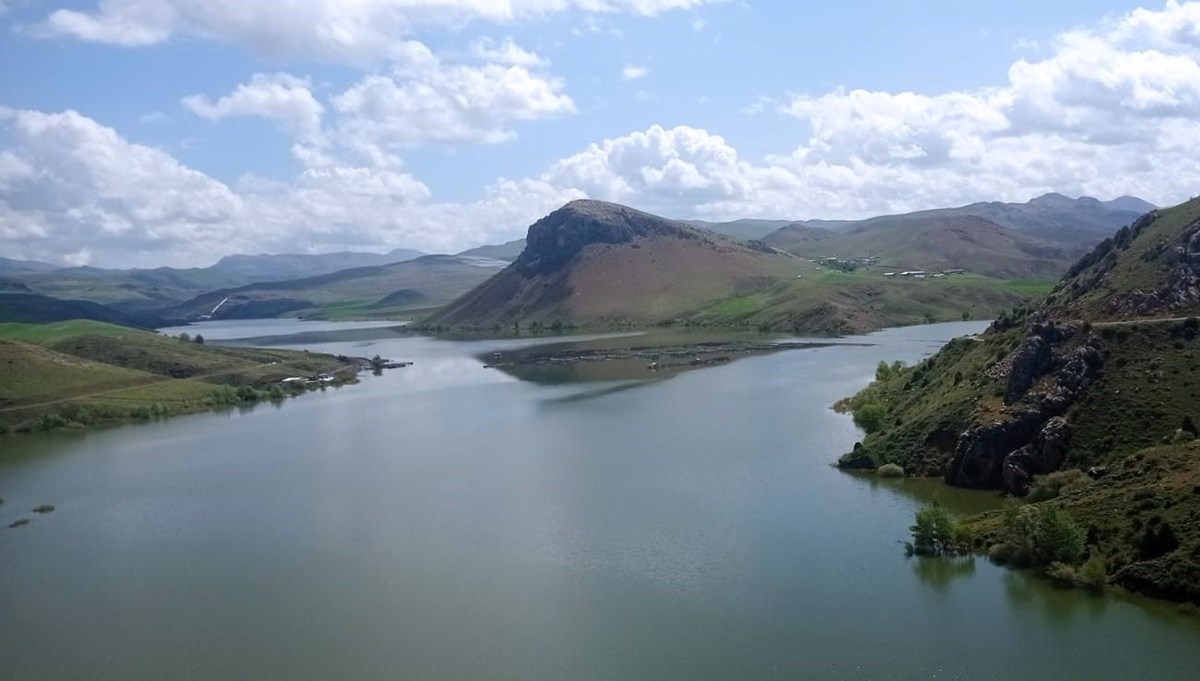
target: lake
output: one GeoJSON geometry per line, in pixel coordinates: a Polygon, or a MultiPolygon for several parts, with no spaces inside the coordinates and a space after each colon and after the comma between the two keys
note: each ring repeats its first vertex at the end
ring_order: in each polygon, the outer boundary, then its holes
{"type": "Polygon", "coordinates": [[[484,366],[479,357],[541,341],[447,341],[407,335],[381,324],[322,324],[266,320],[207,323],[187,330],[212,340],[244,338],[316,351],[413,361],[413,366],[272,405],[98,431],[0,439],[0,528],[42,502],[58,509],[19,529],[0,529],[0,675],[7,679],[287,679],[736,680],[759,679],[1189,679],[1200,673],[1200,626],[1167,604],[1052,589],[1042,580],[976,560],[906,559],[901,546],[916,507],[935,496],[963,512],[997,505],[995,495],[946,489],[932,481],[887,481],[843,473],[830,466],[861,434],[829,405],[866,385],[880,360],[919,360],[954,336],[980,331],[982,322],[897,328],[831,345],[760,355],[663,378],[534,381],[484,366]]]}

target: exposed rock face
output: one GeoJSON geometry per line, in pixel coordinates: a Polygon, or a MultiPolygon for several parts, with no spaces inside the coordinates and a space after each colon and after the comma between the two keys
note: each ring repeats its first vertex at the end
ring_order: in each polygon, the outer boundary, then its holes
{"type": "Polygon", "coordinates": [[[1037,433],[1032,442],[1012,452],[1005,457],[1002,466],[1002,489],[1008,493],[1022,497],[1027,492],[1033,476],[1053,472],[1061,466],[1070,440],[1070,427],[1066,420],[1059,415],[1048,420],[1037,433]]]}
{"type": "Polygon", "coordinates": [[[1096,345],[1100,342],[1094,335],[1070,350],[1060,350],[1061,345],[1078,334],[1074,328],[1034,325],[1030,336],[1013,352],[993,369],[997,378],[1006,379],[1005,403],[1014,406],[1013,412],[1006,418],[968,428],[959,437],[944,479],[952,485],[971,488],[998,488],[1015,495],[1025,495],[1033,476],[1052,472],[1062,465],[1070,439],[1070,427],[1063,415],[1086,392],[1103,363],[1096,345]],[[1053,381],[1042,381],[1048,375],[1053,375],[1053,381]]]}
{"type": "Polygon", "coordinates": [[[1176,260],[1176,264],[1170,269],[1162,286],[1154,291],[1134,291],[1114,296],[1107,304],[1108,311],[1123,316],[1147,316],[1167,314],[1200,305],[1200,221],[1188,226],[1173,248],[1167,249],[1170,260],[1176,260]]]}
{"type": "Polygon", "coordinates": [[[641,237],[696,238],[699,232],[676,222],[616,204],[590,200],[576,200],[555,211],[533,224],[529,230],[525,249],[514,263],[514,270],[529,276],[550,273],[563,267],[585,247],[594,244],[615,244],[630,243],[641,237]]]}

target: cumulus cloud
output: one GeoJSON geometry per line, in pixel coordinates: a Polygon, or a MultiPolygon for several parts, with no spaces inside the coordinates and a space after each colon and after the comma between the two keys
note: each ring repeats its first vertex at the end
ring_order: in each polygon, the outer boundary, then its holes
{"type": "MultiPolygon", "coordinates": [[[[404,57],[322,101],[304,81],[281,74],[259,76],[222,97],[200,96],[187,106],[211,118],[253,114],[277,120],[296,135],[297,175],[285,182],[246,178],[233,188],[184,165],[161,150],[129,142],[115,131],[74,112],[0,111],[11,145],[0,150],[0,235],[10,256],[61,260],[65,252],[98,264],[199,264],[233,251],[332,250],[336,248],[409,246],[446,252],[509,237],[565,200],[586,196],[623,202],[674,217],[854,217],[995,199],[1022,200],[1049,191],[1109,197],[1129,193],[1166,205],[1193,195],[1200,168],[1194,149],[1200,128],[1200,4],[1169,3],[1159,12],[1141,10],[1047,41],[1037,56],[1017,59],[992,87],[937,93],[844,90],[761,99],[760,114],[782,114],[780,151],[762,158],[745,159],[728,139],[700,127],[655,125],[591,144],[526,178],[495,180],[477,201],[448,203],[405,169],[400,153],[409,147],[432,144],[494,143],[512,139],[519,123],[570,113],[576,108],[541,58],[508,41],[476,43],[455,62],[408,40],[404,57]]],[[[632,1],[621,4],[628,12],[651,8],[632,1]]]]}
{"type": "Polygon", "coordinates": [[[333,120],[326,125],[327,108],[315,95],[308,80],[284,73],[258,74],[215,101],[201,94],[184,97],[181,104],[198,116],[216,121],[235,116],[255,116],[274,120],[293,133],[297,141],[292,156],[307,166],[328,166],[347,153],[358,161],[378,166],[399,167],[399,149],[430,145],[496,144],[516,137],[511,124],[576,113],[574,101],[564,92],[565,82],[547,73],[548,61],[510,41],[476,41],[466,63],[447,62],[424,47],[411,49],[407,61],[393,64],[387,71],[365,76],[329,100],[333,120]]]}
{"type": "Polygon", "coordinates": [[[382,249],[403,246],[445,252],[483,243],[501,229],[514,233],[537,217],[582,193],[535,180],[497,181],[478,202],[437,203],[426,185],[400,169],[336,162],[302,170],[290,183],[246,177],[233,188],[179,162],[162,150],[130,142],[112,129],[74,111],[58,113],[0,109],[0,125],[12,140],[12,146],[0,152],[0,234],[7,256],[106,266],[204,265],[232,252],[319,252],[349,248],[382,249]]]}
{"type": "Polygon", "coordinates": [[[503,24],[563,12],[606,13],[621,12],[650,17],[669,11],[692,9],[715,0],[447,0],[292,0],[276,2],[247,2],[243,0],[100,0],[93,11],[55,10],[33,29],[34,35],[50,38],[59,37],[126,46],[142,46],[162,43],[176,36],[240,43],[261,54],[318,56],[330,60],[356,63],[401,58],[404,47],[395,38],[424,26],[457,26],[473,20],[503,24]]]}
{"type": "Polygon", "coordinates": [[[277,121],[298,137],[309,141],[319,136],[324,108],[312,93],[308,80],[282,73],[274,74],[255,74],[248,83],[238,85],[233,92],[214,101],[203,95],[193,95],[183,98],[182,104],[198,116],[212,120],[220,120],[235,116],[257,116],[277,121]]]}
{"type": "Polygon", "coordinates": [[[339,115],[338,134],[347,145],[377,158],[384,150],[433,143],[499,143],[513,138],[516,134],[509,126],[512,122],[537,120],[576,112],[575,103],[563,91],[564,81],[522,65],[494,63],[481,65],[447,64],[436,61],[415,69],[402,69],[389,74],[367,76],[333,99],[333,107],[339,115]]]}

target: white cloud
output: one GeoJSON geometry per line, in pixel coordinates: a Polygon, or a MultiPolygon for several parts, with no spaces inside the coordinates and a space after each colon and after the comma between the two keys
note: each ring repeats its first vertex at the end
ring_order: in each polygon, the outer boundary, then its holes
{"type": "Polygon", "coordinates": [[[544,67],[548,62],[535,53],[526,50],[515,43],[510,37],[501,42],[488,38],[480,38],[473,43],[471,49],[472,55],[477,59],[484,62],[533,68],[544,67]]]}
{"type": "Polygon", "coordinates": [[[367,76],[333,99],[333,106],[339,115],[337,134],[343,144],[372,158],[382,158],[395,149],[425,144],[498,143],[512,139],[516,134],[510,126],[514,122],[538,120],[576,112],[575,103],[563,92],[564,82],[521,65],[487,64],[481,66],[438,63],[414,71],[367,76]]]}
{"type": "Polygon", "coordinates": [[[582,194],[536,180],[497,181],[479,202],[437,203],[426,185],[398,168],[351,164],[328,158],[326,166],[304,168],[290,183],[245,176],[234,189],[182,164],[162,150],[130,142],[116,132],[76,112],[49,113],[0,109],[0,128],[6,129],[13,146],[0,151],[0,236],[8,256],[115,267],[207,264],[232,252],[318,252],[350,248],[384,249],[402,246],[445,252],[483,243],[499,232],[513,235],[542,214],[582,194]]]}
{"type": "Polygon", "coordinates": [[[128,46],[143,46],[161,43],[178,36],[238,43],[267,55],[301,55],[354,63],[400,58],[403,47],[395,38],[423,26],[459,26],[473,20],[504,24],[570,11],[586,13],[626,13],[650,17],[670,11],[692,9],[716,0],[355,0],[292,0],[284,2],[247,2],[243,0],[100,0],[93,11],[56,10],[32,31],[39,37],[68,37],[86,41],[128,46]]]}
{"type": "Polygon", "coordinates": [[[254,74],[248,83],[238,85],[233,92],[214,101],[203,95],[193,95],[183,98],[181,103],[198,116],[216,121],[235,116],[257,116],[277,121],[298,137],[307,140],[312,140],[320,136],[324,108],[312,93],[310,83],[306,80],[282,73],[264,74],[254,74]]]}
{"type": "Polygon", "coordinates": [[[1019,201],[1047,191],[1110,197],[1131,192],[1164,206],[1196,193],[1200,162],[1194,151],[1200,129],[1200,4],[1168,3],[1162,12],[1136,11],[1089,30],[1072,31],[1043,44],[1042,58],[1021,58],[991,87],[940,93],[845,90],[761,100],[761,108],[783,114],[780,152],[760,159],[745,159],[729,141],[703,128],[655,125],[586,146],[529,178],[496,180],[475,202],[447,203],[405,169],[399,154],[407,147],[428,144],[494,143],[513,138],[519,123],[566,114],[576,109],[559,80],[545,74],[545,62],[509,41],[475,44],[465,62],[450,62],[409,40],[404,58],[321,103],[305,83],[276,75],[264,89],[276,97],[253,97],[241,88],[224,97],[193,102],[208,115],[268,115],[296,132],[294,155],[302,170],[288,183],[246,178],[232,188],[178,162],[162,150],[133,143],[81,114],[0,110],[12,146],[0,150],[0,238],[13,256],[58,259],[85,249],[95,264],[198,264],[234,251],[331,250],[345,246],[380,248],[399,245],[445,251],[513,237],[534,219],[572,197],[611,199],[675,217],[853,217],[994,199],[1019,201]],[[322,133],[315,141],[304,137],[316,120],[322,133]]]}
{"type": "Polygon", "coordinates": [[[651,71],[647,67],[628,64],[622,69],[621,76],[622,80],[628,81],[632,81],[640,79],[648,75],[651,71]]]}

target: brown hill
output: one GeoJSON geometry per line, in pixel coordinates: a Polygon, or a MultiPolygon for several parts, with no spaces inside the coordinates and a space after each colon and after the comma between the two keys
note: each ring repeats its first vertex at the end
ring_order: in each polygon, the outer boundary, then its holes
{"type": "Polygon", "coordinates": [[[1059,276],[1102,237],[1097,235],[1073,233],[1069,238],[1053,240],[1002,226],[982,217],[930,211],[926,213],[883,217],[842,225],[838,231],[803,223],[795,223],[779,230],[763,240],[772,247],[808,257],[837,257],[847,259],[874,257],[883,265],[900,269],[934,269],[961,268],[988,276],[1008,278],[1041,277],[1047,278],[1059,276]]]}
{"type": "Polygon", "coordinates": [[[509,267],[443,309],[429,321],[433,324],[482,327],[515,322],[559,320],[588,323],[650,323],[681,317],[716,300],[760,290],[795,276],[802,263],[796,258],[763,246],[749,245],[712,232],[615,204],[581,199],[568,204],[530,226],[525,250],[509,267]]]}

